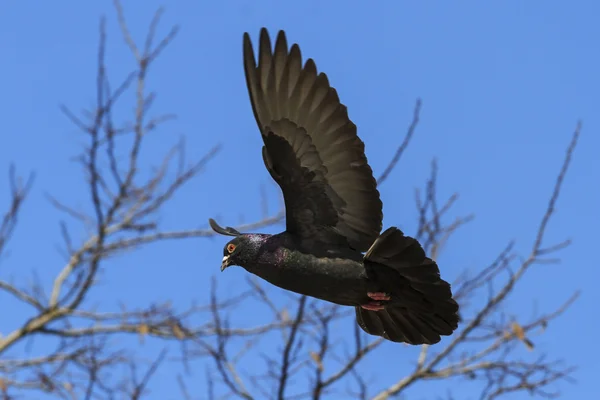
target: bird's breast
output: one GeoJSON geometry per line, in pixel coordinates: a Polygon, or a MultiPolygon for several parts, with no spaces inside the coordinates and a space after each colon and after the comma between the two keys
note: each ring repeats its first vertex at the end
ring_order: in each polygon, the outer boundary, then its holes
{"type": "Polygon", "coordinates": [[[322,258],[307,254],[298,253],[283,249],[261,258],[258,264],[245,269],[274,285],[286,290],[344,305],[358,305],[372,285],[367,278],[364,266],[362,262],[341,258],[322,258]]]}

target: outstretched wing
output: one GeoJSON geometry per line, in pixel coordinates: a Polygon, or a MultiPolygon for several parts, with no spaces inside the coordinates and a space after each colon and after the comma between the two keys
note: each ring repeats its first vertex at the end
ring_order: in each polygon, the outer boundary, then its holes
{"type": "Polygon", "coordinates": [[[279,31],[273,52],[267,29],[261,30],[257,65],[251,41],[248,34],[244,34],[244,68],[253,111],[264,140],[263,156],[265,164],[271,175],[281,188],[285,199],[287,230],[303,237],[330,242],[343,240],[354,249],[365,252],[379,235],[382,227],[382,205],[374,176],[364,153],[364,143],[358,138],[356,127],[348,117],[347,108],[340,103],[336,90],[329,85],[327,76],[323,73],[317,74],[316,64],[309,58],[303,67],[299,46],[295,43],[289,50],[284,31],[279,31]]]}

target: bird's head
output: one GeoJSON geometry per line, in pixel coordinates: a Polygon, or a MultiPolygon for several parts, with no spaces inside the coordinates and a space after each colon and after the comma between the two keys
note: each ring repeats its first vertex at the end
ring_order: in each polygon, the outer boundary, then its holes
{"type": "Polygon", "coordinates": [[[223,271],[228,267],[232,265],[236,265],[245,267],[246,265],[256,258],[257,252],[260,245],[254,237],[255,235],[248,234],[248,235],[243,234],[233,239],[226,244],[223,251],[223,257],[221,267],[221,271],[223,271]]]}
{"type": "Polygon", "coordinates": [[[269,235],[253,234],[243,234],[231,227],[222,228],[211,218],[209,222],[213,230],[217,233],[235,237],[224,246],[223,257],[221,265],[221,272],[232,265],[236,265],[244,267],[248,266],[257,260],[259,251],[264,238],[269,235]]]}

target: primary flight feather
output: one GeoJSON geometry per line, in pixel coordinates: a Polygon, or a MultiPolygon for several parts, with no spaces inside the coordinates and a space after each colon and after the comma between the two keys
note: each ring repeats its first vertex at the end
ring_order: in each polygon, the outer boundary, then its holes
{"type": "Polygon", "coordinates": [[[245,32],[243,40],[243,63],[252,109],[264,142],[262,155],[266,168],[282,190],[286,211],[286,230],[278,235],[258,234],[243,234],[230,227],[222,228],[212,218],[209,225],[218,233],[235,237],[225,247],[221,269],[237,265],[281,288],[338,304],[355,307],[357,322],[364,331],[393,341],[414,344],[432,344],[440,341],[440,335],[450,335],[458,326],[458,305],[452,298],[450,285],[440,278],[438,265],[426,255],[418,241],[405,235],[394,226],[382,232],[382,204],[375,179],[364,152],[364,144],[357,135],[357,129],[324,72],[318,73],[314,60],[308,59],[303,66],[299,45],[294,44],[289,48],[284,31],[279,31],[273,49],[268,32],[264,27],[261,33],[257,58],[249,35],[245,32]]]}

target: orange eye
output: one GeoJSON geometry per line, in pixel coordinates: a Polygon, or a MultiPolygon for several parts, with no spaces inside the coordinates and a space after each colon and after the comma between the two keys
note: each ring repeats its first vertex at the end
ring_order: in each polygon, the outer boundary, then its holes
{"type": "Polygon", "coordinates": [[[227,245],[227,250],[230,254],[233,253],[236,248],[236,246],[235,245],[230,243],[230,244],[227,245]]]}

